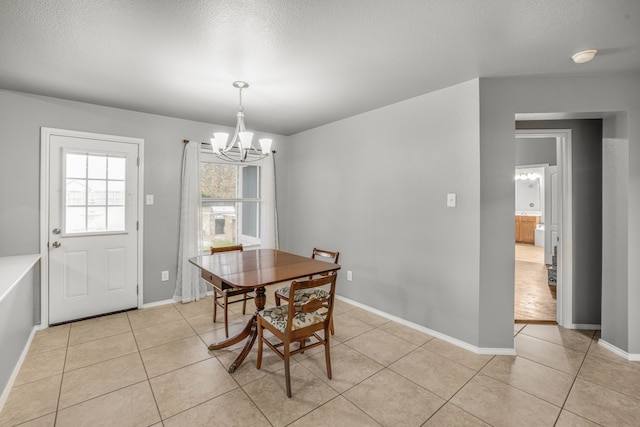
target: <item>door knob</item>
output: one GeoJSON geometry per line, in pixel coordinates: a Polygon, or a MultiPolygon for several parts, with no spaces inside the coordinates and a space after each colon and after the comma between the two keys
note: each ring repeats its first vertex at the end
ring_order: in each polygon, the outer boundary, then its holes
{"type": "Polygon", "coordinates": [[[61,245],[61,243],[60,243],[56,241],[57,242],[53,242],[52,246],[55,248],[59,248],[61,245]]]}

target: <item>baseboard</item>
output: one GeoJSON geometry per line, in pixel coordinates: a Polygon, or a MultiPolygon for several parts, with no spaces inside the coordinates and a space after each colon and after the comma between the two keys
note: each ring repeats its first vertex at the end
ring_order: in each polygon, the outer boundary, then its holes
{"type": "Polygon", "coordinates": [[[147,303],[143,304],[142,308],[145,309],[154,307],[161,306],[169,304],[172,304],[177,301],[175,301],[172,299],[166,299],[168,300],[154,301],[156,302],[147,303]]]}
{"type": "Polygon", "coordinates": [[[597,343],[604,348],[625,359],[629,361],[640,361],[640,354],[631,354],[601,339],[599,339],[597,343]]]}
{"type": "Polygon", "coordinates": [[[5,387],[0,396],[0,413],[2,410],[17,376],[24,361],[36,332],[44,328],[39,325],[35,325],[32,329],[24,348],[18,361],[5,387]]]}
{"type": "Polygon", "coordinates": [[[571,324],[565,327],[566,329],[587,330],[601,330],[601,325],[599,324],[571,324]]]}
{"type": "Polygon", "coordinates": [[[486,348],[474,346],[460,340],[430,329],[382,311],[368,306],[345,297],[337,295],[336,298],[345,302],[396,322],[416,330],[427,334],[477,354],[496,355],[516,355],[515,348],[486,348]]]}

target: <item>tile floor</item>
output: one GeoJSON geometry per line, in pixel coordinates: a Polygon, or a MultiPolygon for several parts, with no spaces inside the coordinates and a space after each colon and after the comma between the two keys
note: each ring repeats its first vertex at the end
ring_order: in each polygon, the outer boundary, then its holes
{"type": "MultiPolygon", "coordinates": [[[[262,370],[255,369],[256,349],[236,372],[230,375],[226,369],[238,353],[241,346],[209,353],[206,344],[223,339],[222,323],[211,323],[211,297],[196,303],[166,305],[51,328],[37,333],[0,417],[0,426],[262,426],[376,426],[419,425],[436,426],[547,426],[640,425],[640,362],[627,362],[597,345],[597,332],[564,330],[552,325],[514,325],[518,357],[478,355],[338,300],[335,316],[336,333],[332,348],[333,380],[327,380],[322,349],[314,349],[296,357],[292,367],[293,398],[286,399],[282,362],[265,347],[262,370]]],[[[238,303],[233,306],[233,332],[249,318],[241,315],[238,303]]]]}

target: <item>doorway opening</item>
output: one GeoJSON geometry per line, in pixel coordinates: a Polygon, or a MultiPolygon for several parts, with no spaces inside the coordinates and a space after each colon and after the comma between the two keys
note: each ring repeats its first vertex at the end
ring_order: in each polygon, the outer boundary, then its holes
{"type": "Polygon", "coordinates": [[[557,323],[561,326],[571,324],[572,261],[571,192],[571,130],[553,129],[549,130],[517,130],[516,135],[516,178],[514,188],[516,203],[515,209],[516,225],[514,292],[514,318],[517,323],[557,323]]]}

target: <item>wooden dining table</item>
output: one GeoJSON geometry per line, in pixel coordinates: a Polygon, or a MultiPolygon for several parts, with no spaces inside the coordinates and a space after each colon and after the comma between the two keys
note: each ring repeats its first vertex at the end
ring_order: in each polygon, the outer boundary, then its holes
{"type": "Polygon", "coordinates": [[[254,345],[257,335],[257,313],[265,307],[266,301],[265,286],[319,274],[340,270],[340,265],[293,254],[273,249],[256,249],[243,251],[225,252],[200,256],[189,259],[191,263],[200,269],[202,278],[213,285],[222,288],[224,284],[237,288],[254,289],[256,294],[255,301],[256,311],[245,327],[237,334],[223,341],[209,345],[209,350],[218,350],[246,340],[244,348],[228,369],[230,373],[234,372],[248,355],[254,345]]]}

